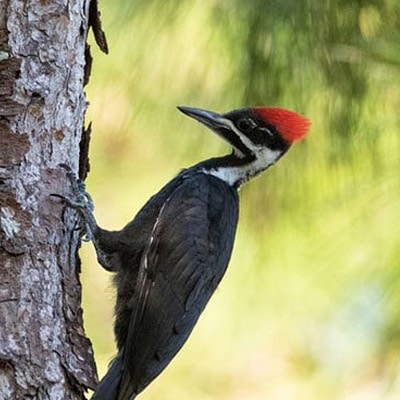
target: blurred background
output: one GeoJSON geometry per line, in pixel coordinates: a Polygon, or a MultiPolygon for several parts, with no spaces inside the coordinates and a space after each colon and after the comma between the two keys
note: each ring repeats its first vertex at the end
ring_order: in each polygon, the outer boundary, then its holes
{"type": "MultiPolygon", "coordinates": [[[[399,0],[302,0],[216,0],[210,1],[120,0],[100,3],[103,24],[111,50],[108,57],[98,52],[93,44],[94,64],[87,95],[90,105],[86,121],[93,121],[88,188],[94,198],[99,225],[108,229],[121,229],[136,213],[146,200],[182,168],[209,157],[231,151],[219,138],[175,109],[176,105],[188,105],[222,112],[250,105],[275,105],[299,111],[313,119],[312,131],[304,141],[295,145],[281,162],[242,188],[240,222],[235,249],[226,275],[186,345],[166,371],[139,397],[144,400],[237,400],[336,399],[363,400],[400,398],[400,8],[399,0]]],[[[93,342],[99,373],[102,377],[115,352],[112,329],[114,294],[110,275],[97,265],[91,243],[82,250],[83,264],[84,317],[87,333],[93,342]]]]}

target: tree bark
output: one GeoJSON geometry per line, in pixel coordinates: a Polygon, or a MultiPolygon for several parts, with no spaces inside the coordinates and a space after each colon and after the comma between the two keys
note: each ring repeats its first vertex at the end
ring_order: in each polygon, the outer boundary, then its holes
{"type": "MultiPolygon", "coordinates": [[[[90,60],[86,40],[88,27],[98,25],[97,1],[79,0],[0,0],[0,270],[0,399],[83,399],[85,390],[94,387],[97,379],[91,344],[85,335],[82,322],[81,289],[79,278],[80,263],[77,253],[80,243],[76,212],[66,209],[51,197],[50,193],[69,194],[70,188],[63,169],[59,168],[60,163],[67,164],[84,178],[88,169],[87,155],[89,130],[84,130],[84,117],[86,106],[83,85],[89,74],[90,60]]],[[[97,35],[101,38],[102,31],[99,25],[97,35]]]]}

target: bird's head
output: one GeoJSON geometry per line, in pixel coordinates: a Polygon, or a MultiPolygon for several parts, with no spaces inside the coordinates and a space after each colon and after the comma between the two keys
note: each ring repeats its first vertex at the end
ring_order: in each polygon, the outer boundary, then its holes
{"type": "Polygon", "coordinates": [[[303,138],[307,133],[311,123],[309,119],[302,115],[292,111],[276,107],[257,107],[238,109],[222,114],[196,108],[181,106],[177,108],[185,114],[197,120],[216,133],[231,145],[236,157],[241,160],[242,169],[246,175],[243,180],[247,180],[276,162],[290,147],[294,142],[303,138]]]}
{"type": "Polygon", "coordinates": [[[220,136],[231,145],[238,155],[247,156],[255,155],[260,150],[264,148],[268,148],[274,151],[277,150],[286,151],[292,144],[292,143],[301,139],[307,134],[311,123],[307,117],[292,111],[276,107],[257,107],[234,110],[224,114],[221,114],[201,109],[182,106],[178,106],[180,111],[202,123],[220,136]]]}

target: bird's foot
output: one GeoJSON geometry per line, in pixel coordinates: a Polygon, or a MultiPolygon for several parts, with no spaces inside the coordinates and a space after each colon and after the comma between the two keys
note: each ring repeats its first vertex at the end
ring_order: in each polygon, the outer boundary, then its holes
{"type": "Polygon", "coordinates": [[[94,205],[92,198],[86,190],[86,187],[84,182],[78,178],[68,165],[64,164],[59,164],[61,168],[65,169],[67,177],[70,183],[74,198],[58,194],[51,194],[51,196],[61,199],[64,204],[71,208],[79,211],[85,223],[86,227],[82,240],[87,241],[92,240],[94,231],[97,225],[93,215],[94,205]]]}

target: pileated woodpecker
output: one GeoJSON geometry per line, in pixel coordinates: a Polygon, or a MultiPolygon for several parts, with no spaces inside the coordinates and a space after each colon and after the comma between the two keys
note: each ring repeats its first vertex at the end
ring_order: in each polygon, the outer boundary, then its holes
{"type": "Polygon", "coordinates": [[[233,150],[231,154],[221,157],[208,159],[182,171],[147,202],[132,221],[119,231],[108,231],[99,227],[94,219],[92,203],[82,184],[71,179],[76,201],[61,196],[68,205],[80,211],[87,226],[86,231],[94,243],[99,263],[106,269],[115,273],[117,292],[115,330],[118,352],[107,373],[98,385],[93,400],[132,400],[161,373],[185,343],[207,303],[224,275],[232,252],[238,217],[239,200],[237,191],[242,184],[274,164],[290,147],[293,142],[305,137],[311,122],[304,116],[284,109],[272,107],[258,107],[241,109],[222,114],[195,108],[178,107],[180,111],[202,123],[228,142],[233,150]]]}

